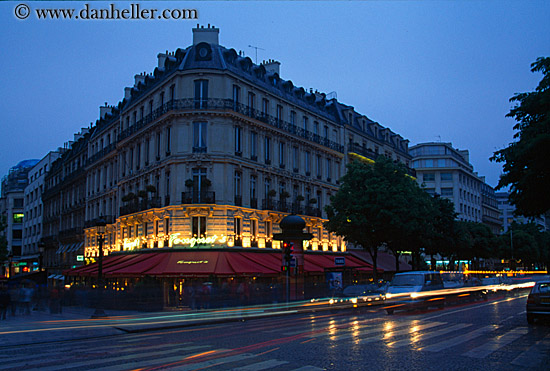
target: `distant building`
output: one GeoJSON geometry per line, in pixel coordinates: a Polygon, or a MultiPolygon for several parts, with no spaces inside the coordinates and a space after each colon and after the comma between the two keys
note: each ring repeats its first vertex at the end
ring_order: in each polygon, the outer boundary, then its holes
{"type": "MultiPolygon", "coordinates": [[[[452,201],[455,206],[455,211],[458,215],[458,219],[465,221],[482,222],[482,193],[484,178],[479,176],[469,162],[469,151],[454,149],[451,143],[431,142],[423,143],[410,147],[410,153],[413,157],[412,166],[416,172],[418,183],[425,187],[426,192],[432,195],[438,194],[452,201]]],[[[487,191],[487,197],[491,192],[487,191]]]]}
{"type": "Polygon", "coordinates": [[[30,271],[34,271],[40,269],[40,252],[41,244],[43,220],[43,210],[42,195],[44,187],[44,180],[47,173],[51,168],[51,164],[60,156],[60,150],[50,152],[39,161],[28,173],[28,184],[24,192],[24,208],[23,235],[21,258],[21,262],[25,262],[30,271]]]}
{"type": "Polygon", "coordinates": [[[87,128],[82,128],[80,132],[74,135],[74,140],[66,143],[61,156],[51,164],[51,168],[44,178],[44,191],[42,196],[43,210],[43,232],[44,252],[43,263],[50,279],[61,278],[64,270],[84,263],[76,258],[83,254],[86,200],[86,180],[87,174],[85,170],[87,162],[88,143],[91,131],[87,128]]]}
{"type": "Polygon", "coordinates": [[[496,194],[494,188],[484,182],[481,189],[482,205],[482,222],[490,227],[491,231],[496,235],[500,234],[502,230],[502,223],[501,212],[498,205],[496,194]]]}
{"type": "Polygon", "coordinates": [[[8,174],[2,179],[1,186],[1,207],[0,214],[6,218],[7,226],[3,232],[7,240],[8,253],[9,257],[7,262],[4,262],[4,274],[10,276],[20,273],[29,271],[29,267],[26,266],[26,262],[21,261],[23,233],[24,211],[24,191],[28,183],[28,172],[40,161],[35,159],[22,161],[18,164],[10,169],[8,174]]]}
{"type": "Polygon", "coordinates": [[[502,228],[502,232],[507,232],[510,226],[513,222],[523,224],[532,222],[540,226],[543,231],[548,230],[546,216],[542,215],[537,217],[526,217],[519,215],[513,215],[516,209],[514,205],[510,203],[509,199],[510,193],[508,192],[496,192],[496,195],[498,207],[501,212],[502,228]]]}

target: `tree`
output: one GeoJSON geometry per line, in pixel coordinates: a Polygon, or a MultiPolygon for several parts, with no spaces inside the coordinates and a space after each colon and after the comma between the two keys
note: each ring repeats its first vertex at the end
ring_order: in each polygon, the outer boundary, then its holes
{"type": "MultiPolygon", "coordinates": [[[[377,279],[377,254],[380,246],[393,242],[398,233],[412,224],[411,220],[417,222],[421,215],[425,213],[425,208],[422,201],[417,201],[418,196],[422,198],[425,193],[421,191],[415,180],[408,176],[403,164],[394,162],[383,156],[379,156],[374,164],[355,160],[347,165],[347,171],[342,180],[341,186],[336,194],[331,197],[331,204],[325,208],[329,220],[325,224],[325,228],[343,237],[347,241],[361,247],[370,253],[373,261],[374,278],[377,279]]],[[[410,227],[409,230],[416,230],[416,227],[410,227]]]]}
{"type": "Polygon", "coordinates": [[[492,257],[497,243],[496,238],[488,226],[481,223],[465,221],[457,221],[457,232],[458,230],[457,242],[455,245],[455,255],[457,259],[464,260],[469,260],[473,261],[474,268],[479,268],[479,263],[480,259],[484,259],[492,257]]]}
{"type": "Polygon", "coordinates": [[[497,189],[510,185],[510,200],[515,206],[518,214],[529,216],[536,216],[550,210],[550,149],[550,57],[540,57],[531,66],[531,72],[543,72],[543,77],[534,92],[517,94],[509,100],[517,103],[506,116],[513,117],[517,122],[513,128],[518,132],[513,136],[517,140],[505,148],[495,152],[490,160],[503,164],[503,173],[500,178],[497,189]]]}

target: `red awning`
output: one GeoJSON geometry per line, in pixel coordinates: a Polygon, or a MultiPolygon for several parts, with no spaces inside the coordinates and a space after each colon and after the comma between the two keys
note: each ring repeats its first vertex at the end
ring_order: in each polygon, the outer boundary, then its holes
{"type": "Polygon", "coordinates": [[[166,258],[162,255],[164,254],[156,253],[150,254],[140,254],[134,257],[134,259],[129,260],[110,269],[104,274],[108,277],[138,277],[142,275],[146,272],[154,268],[166,258]]]}
{"type": "MultiPolygon", "coordinates": [[[[203,276],[214,275],[223,276],[246,275],[277,275],[281,273],[282,259],[282,252],[250,250],[237,251],[233,250],[226,251],[214,250],[183,250],[178,251],[160,251],[110,255],[103,259],[103,272],[106,277],[137,277],[146,275],[155,276],[203,276]]],[[[372,265],[364,260],[350,254],[338,254],[318,252],[304,252],[304,271],[311,273],[322,273],[328,270],[336,270],[340,268],[351,268],[372,273],[372,265]]],[[[65,275],[76,276],[97,276],[97,263],[87,265],[67,271],[65,275]]]]}

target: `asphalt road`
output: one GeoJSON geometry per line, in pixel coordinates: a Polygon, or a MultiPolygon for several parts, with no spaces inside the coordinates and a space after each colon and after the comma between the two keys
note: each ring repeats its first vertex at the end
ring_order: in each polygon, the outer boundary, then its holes
{"type": "Polygon", "coordinates": [[[381,307],[292,315],[174,329],[120,334],[97,338],[0,348],[0,370],[58,370],[62,369],[85,370],[95,369],[118,370],[303,370],[543,370],[547,370],[550,359],[550,324],[544,323],[528,326],[525,316],[526,293],[516,296],[496,296],[487,301],[459,304],[445,308],[422,311],[400,311],[388,316],[381,307]]]}

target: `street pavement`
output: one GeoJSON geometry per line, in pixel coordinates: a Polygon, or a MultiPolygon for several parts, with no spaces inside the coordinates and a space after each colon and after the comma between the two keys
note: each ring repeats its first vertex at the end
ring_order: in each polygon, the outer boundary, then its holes
{"type": "Polygon", "coordinates": [[[235,321],[309,311],[328,309],[328,304],[324,303],[311,309],[311,302],[300,302],[288,307],[284,305],[269,305],[226,309],[169,311],[146,313],[134,311],[127,311],[105,310],[107,317],[103,318],[91,318],[94,312],[94,308],[72,307],[64,307],[62,313],[53,314],[46,311],[32,311],[31,315],[19,314],[12,316],[8,313],[7,320],[0,320],[0,347],[7,346],[43,343],[76,340],[103,337],[127,333],[132,333],[235,321]]]}

